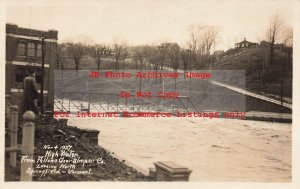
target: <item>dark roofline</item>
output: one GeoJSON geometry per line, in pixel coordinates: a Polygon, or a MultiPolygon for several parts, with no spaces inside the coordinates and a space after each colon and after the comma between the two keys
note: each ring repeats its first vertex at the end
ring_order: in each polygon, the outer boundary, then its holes
{"type": "Polygon", "coordinates": [[[8,23],[6,23],[6,33],[9,34],[23,35],[27,36],[36,37],[44,37],[48,39],[58,39],[58,31],[53,29],[46,31],[42,30],[32,29],[20,27],[17,26],[19,25],[8,23]]]}
{"type": "Polygon", "coordinates": [[[249,41],[245,40],[238,43],[234,43],[236,44],[240,44],[244,42],[247,42],[253,44],[259,44],[255,42],[251,42],[249,41]]]}

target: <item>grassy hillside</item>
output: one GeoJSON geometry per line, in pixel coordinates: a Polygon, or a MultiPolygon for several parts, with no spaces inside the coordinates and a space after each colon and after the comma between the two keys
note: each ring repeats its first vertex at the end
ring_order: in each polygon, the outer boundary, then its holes
{"type": "MultiPolygon", "coordinates": [[[[280,95],[281,91],[280,86],[280,82],[283,81],[283,95],[288,97],[292,97],[292,63],[287,54],[282,50],[276,49],[274,53],[274,65],[269,65],[268,49],[261,47],[256,47],[252,48],[240,50],[232,50],[228,53],[223,53],[226,55],[219,57],[219,58],[214,66],[215,69],[224,70],[244,70],[246,77],[246,87],[253,91],[264,93],[268,93],[278,95],[280,95]]],[[[235,85],[234,81],[231,84],[235,85]]]]}
{"type": "MultiPolygon", "coordinates": [[[[161,106],[172,107],[177,106],[181,107],[185,106],[189,106],[188,98],[190,95],[190,87],[191,89],[191,100],[195,108],[199,111],[206,111],[210,110],[219,111],[256,111],[277,112],[281,112],[280,106],[265,102],[264,101],[245,96],[239,93],[233,91],[226,88],[211,84],[207,80],[195,79],[184,79],[182,74],[180,78],[176,79],[176,90],[182,98],[179,100],[167,99],[163,100],[156,97],[158,91],[175,91],[175,79],[165,79],[165,81],[161,83],[159,81],[156,83],[155,79],[143,79],[142,82],[141,89],[146,92],[151,91],[153,98],[139,99],[134,97],[127,99],[118,97],[121,91],[131,92],[133,96],[139,89],[140,80],[135,78],[125,79],[118,79],[92,78],[88,77],[88,71],[79,71],[77,77],[75,72],[70,70],[71,71],[64,71],[62,78],[62,73],[57,72],[55,76],[55,95],[59,98],[67,98],[79,100],[85,100],[89,99],[96,103],[101,102],[119,103],[138,104],[142,103],[146,104],[150,102],[161,106]]],[[[231,73],[227,70],[226,78],[239,78],[233,70],[231,73]]],[[[289,110],[285,109],[284,112],[290,112],[289,110]]],[[[218,80],[222,80],[222,78],[215,78],[218,80]]],[[[103,75],[101,71],[99,75],[103,75]]]]}
{"type": "MultiPolygon", "coordinates": [[[[252,47],[254,48],[242,49],[230,49],[216,59],[213,64],[206,64],[209,61],[210,57],[202,58],[199,64],[194,67],[200,67],[203,69],[210,69],[210,65],[211,65],[213,69],[223,71],[222,74],[215,74],[214,78],[225,83],[244,88],[259,93],[272,96],[276,98],[281,94],[281,81],[283,81],[283,96],[291,98],[292,96],[292,55],[288,56],[283,50],[275,49],[274,56],[274,65],[269,65],[268,49],[261,47],[252,47]],[[224,73],[224,70],[240,70],[239,74],[224,73]]],[[[95,62],[95,59],[87,55],[82,58],[79,67],[80,70],[96,70],[97,66],[95,62]]],[[[101,58],[100,70],[115,69],[115,60],[113,56],[101,58]]],[[[129,57],[125,62],[124,70],[134,70],[136,67],[136,63],[129,57]]],[[[75,69],[74,59],[68,58],[64,62],[64,69],[71,70],[75,69]]],[[[183,64],[181,60],[178,68],[183,69],[183,64]]],[[[121,60],[120,65],[120,69],[123,70],[123,63],[121,60]]],[[[168,63],[166,59],[165,65],[168,63]]]]}

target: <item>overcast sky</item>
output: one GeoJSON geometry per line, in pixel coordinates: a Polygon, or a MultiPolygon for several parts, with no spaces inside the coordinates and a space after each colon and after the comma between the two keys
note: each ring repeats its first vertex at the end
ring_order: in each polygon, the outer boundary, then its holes
{"type": "Polygon", "coordinates": [[[89,0],[87,4],[54,5],[32,6],[11,6],[7,7],[7,22],[16,24],[21,27],[46,30],[49,29],[58,29],[59,41],[60,42],[67,38],[82,35],[89,36],[94,42],[107,43],[112,43],[115,39],[126,40],[130,45],[149,44],[158,43],[167,41],[172,42],[178,42],[182,47],[186,44],[189,35],[187,29],[189,24],[195,23],[218,26],[220,30],[218,40],[215,49],[221,49],[225,50],[234,46],[234,42],[240,42],[246,37],[248,41],[258,42],[264,38],[266,28],[272,16],[279,14],[287,25],[293,26],[293,4],[291,0],[237,0],[219,1],[197,0],[193,1],[183,0],[145,0],[109,1],[99,0],[94,2],[89,0]]]}

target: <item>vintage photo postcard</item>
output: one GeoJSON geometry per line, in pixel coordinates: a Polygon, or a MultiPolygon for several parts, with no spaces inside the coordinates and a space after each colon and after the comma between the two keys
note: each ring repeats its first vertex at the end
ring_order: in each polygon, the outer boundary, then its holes
{"type": "Polygon", "coordinates": [[[1,185],[5,188],[16,188],[25,186],[56,187],[63,186],[100,188],[118,186],[139,187],[185,187],[242,188],[246,187],[279,188],[298,188],[299,172],[299,149],[297,131],[297,80],[299,68],[299,44],[296,39],[299,25],[299,1],[267,0],[259,1],[227,0],[199,0],[185,1],[181,0],[143,1],[134,0],[124,1],[91,1],[38,2],[3,2],[1,41],[3,49],[1,93],[3,97],[1,131],[3,146],[1,160],[3,172],[1,185]]]}

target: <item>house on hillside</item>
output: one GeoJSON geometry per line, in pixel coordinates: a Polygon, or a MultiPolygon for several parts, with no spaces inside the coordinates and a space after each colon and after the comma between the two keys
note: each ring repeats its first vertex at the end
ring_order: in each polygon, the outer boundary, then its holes
{"type": "Polygon", "coordinates": [[[255,47],[259,45],[258,43],[250,42],[245,39],[247,38],[244,38],[244,40],[238,43],[235,43],[235,48],[246,48],[255,47]]]}
{"type": "Polygon", "coordinates": [[[269,47],[270,43],[267,41],[264,40],[260,42],[260,46],[263,47],[269,47]]]}
{"type": "MultiPolygon", "coordinates": [[[[279,50],[283,51],[291,47],[287,47],[282,43],[275,43],[274,46],[274,48],[279,50]]],[[[260,46],[263,47],[269,47],[270,46],[270,42],[264,40],[260,42],[260,46]]]]}

